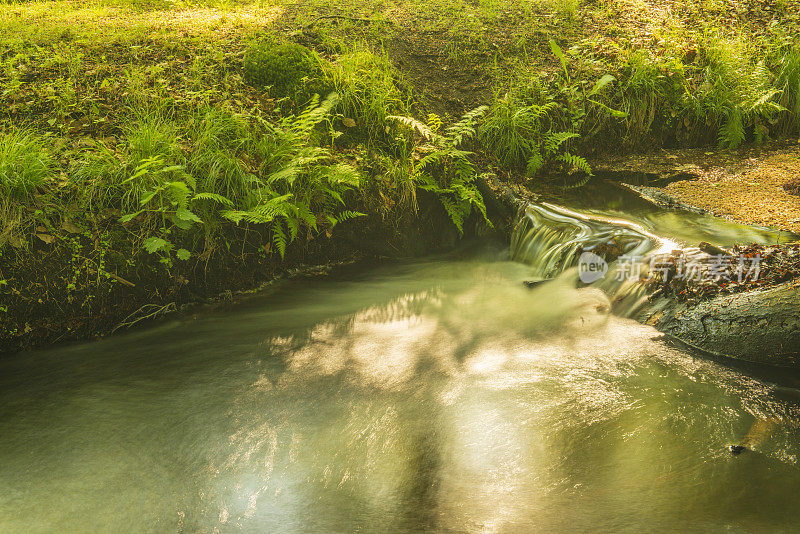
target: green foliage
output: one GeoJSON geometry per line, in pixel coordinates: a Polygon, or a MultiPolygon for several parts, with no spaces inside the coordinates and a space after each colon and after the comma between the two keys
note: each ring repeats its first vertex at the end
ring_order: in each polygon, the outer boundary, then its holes
{"type": "Polygon", "coordinates": [[[265,124],[270,134],[263,137],[252,147],[262,160],[249,205],[242,209],[226,210],[221,213],[225,218],[237,224],[243,222],[268,225],[272,233],[272,242],[283,257],[287,245],[297,239],[301,232],[317,232],[321,223],[330,228],[341,222],[364,214],[343,210],[346,192],[359,188],[360,176],[356,169],[346,164],[336,163],[330,150],[317,145],[317,127],[324,123],[330,124],[331,113],[338,103],[338,96],[334,93],[320,104],[316,96],[300,114],[286,117],[277,125],[265,124]]]}
{"type": "Polygon", "coordinates": [[[445,129],[444,133],[438,133],[441,122],[437,116],[431,114],[427,124],[410,117],[398,116],[386,117],[404,125],[416,132],[421,139],[415,146],[411,158],[411,174],[418,188],[432,193],[437,197],[460,234],[463,234],[465,220],[474,212],[478,212],[485,223],[491,225],[486,213],[484,201],[476,185],[477,172],[469,157],[472,153],[461,148],[462,143],[475,136],[477,123],[487,110],[487,106],[481,106],[467,113],[456,123],[445,129]]]}
{"type": "Polygon", "coordinates": [[[322,78],[322,71],[319,62],[307,48],[301,45],[292,43],[277,44],[270,40],[260,40],[251,44],[244,56],[244,72],[245,80],[250,84],[257,87],[271,87],[273,95],[279,97],[287,97],[302,99],[321,90],[311,83],[322,78]]]}
{"type": "Polygon", "coordinates": [[[658,61],[637,50],[627,56],[620,72],[620,90],[614,103],[627,113],[624,135],[630,144],[640,144],[656,128],[662,131],[672,130],[677,121],[676,117],[681,107],[680,103],[685,90],[683,86],[683,64],[678,61],[658,61]]]}
{"type": "Polygon", "coordinates": [[[397,75],[385,53],[374,53],[363,45],[357,45],[353,50],[340,56],[332,68],[331,74],[333,85],[341,100],[340,109],[345,121],[353,121],[351,128],[362,135],[368,142],[376,143],[386,139],[387,116],[395,114],[404,114],[408,112],[407,97],[398,88],[397,75]]]}
{"type": "Polygon", "coordinates": [[[242,206],[250,204],[250,197],[255,178],[244,161],[248,154],[248,147],[254,135],[244,118],[221,108],[207,110],[196,117],[190,129],[190,136],[193,148],[187,163],[188,172],[196,179],[196,190],[204,195],[200,199],[209,201],[203,203],[202,211],[216,212],[219,202],[242,206]]]}
{"type": "Polygon", "coordinates": [[[698,54],[697,64],[687,79],[687,90],[684,97],[684,106],[690,119],[694,120],[695,126],[709,123],[716,127],[719,146],[733,149],[745,140],[747,127],[752,127],[757,141],[768,136],[768,124],[784,108],[776,101],[781,91],[772,86],[772,75],[762,62],[754,62],[746,44],[737,40],[728,40],[711,36],[703,42],[698,54]]]}
{"type": "Polygon", "coordinates": [[[329,138],[338,96],[333,94],[320,104],[317,95],[303,111],[273,123],[260,117],[235,114],[221,107],[207,109],[195,114],[184,127],[157,114],[140,114],[139,120],[127,128],[124,142],[112,148],[97,142],[79,162],[69,166],[72,189],[80,205],[91,210],[119,209],[123,214],[120,221],[138,234],[146,251],[161,254],[163,261],[171,265],[171,258],[185,259],[192,251],[179,247],[198,227],[203,229],[206,254],[213,246],[213,238],[226,222],[264,225],[275,250],[283,256],[288,245],[300,237],[308,238],[322,229],[329,234],[338,223],[363,215],[345,208],[347,193],[360,187],[360,175],[352,166],[337,162],[330,150],[320,144],[329,138]],[[185,142],[178,135],[179,129],[186,132],[185,142]]]}
{"type": "Polygon", "coordinates": [[[777,60],[774,68],[777,73],[775,87],[781,91],[779,103],[788,111],[786,123],[783,133],[799,133],[800,121],[800,48],[792,46],[786,46],[779,51],[777,60]]]}
{"type": "Polygon", "coordinates": [[[504,132],[500,159],[518,161],[525,148],[526,134],[515,136],[509,133],[514,130],[527,131],[525,116],[552,100],[559,106],[548,114],[553,131],[579,132],[584,143],[620,139],[628,146],[675,141],[695,144],[716,140],[721,147],[734,148],[747,140],[764,141],[771,134],[796,130],[800,104],[800,55],[792,44],[783,44],[766,60],[757,60],[764,52],[741,38],[722,37],[720,32],[708,31],[683,47],[669,47],[661,54],[648,53],[643,50],[623,51],[615,75],[604,73],[590,86],[589,81],[605,64],[577,46],[565,51],[553,41],[550,46],[561,67],[532,99],[528,94],[538,76],[527,71],[516,80],[507,98],[494,105],[488,123],[496,121],[495,130],[504,132]]]}
{"type": "Polygon", "coordinates": [[[526,105],[517,101],[509,95],[492,105],[485,123],[480,131],[480,135],[489,150],[505,165],[510,167],[523,168],[529,177],[535,176],[543,167],[557,161],[590,174],[591,170],[585,159],[565,151],[563,146],[570,140],[579,136],[574,132],[554,131],[554,126],[549,116],[558,108],[558,104],[552,100],[542,105],[534,104],[526,105]]]}
{"type": "Polygon", "coordinates": [[[44,149],[41,141],[37,136],[30,132],[18,129],[12,129],[5,132],[0,132],[0,193],[5,197],[22,202],[29,202],[39,187],[41,187],[50,174],[50,157],[44,149]]]}

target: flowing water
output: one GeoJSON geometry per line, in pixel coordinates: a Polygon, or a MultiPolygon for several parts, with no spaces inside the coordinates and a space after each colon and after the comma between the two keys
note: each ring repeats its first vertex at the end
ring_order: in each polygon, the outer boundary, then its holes
{"type": "MultiPolygon", "coordinates": [[[[0,360],[0,532],[630,532],[675,531],[790,532],[800,523],[800,434],[800,395],[790,375],[740,369],[698,358],[665,343],[652,328],[609,314],[608,298],[596,288],[576,289],[566,276],[530,290],[522,285],[538,267],[512,261],[501,244],[475,243],[456,254],[345,273],[328,280],[288,282],[273,293],[106,340],[22,354],[0,360]],[[749,450],[735,457],[725,447],[744,442],[749,450]]],[[[700,231],[690,220],[680,231],[700,231]]]]}

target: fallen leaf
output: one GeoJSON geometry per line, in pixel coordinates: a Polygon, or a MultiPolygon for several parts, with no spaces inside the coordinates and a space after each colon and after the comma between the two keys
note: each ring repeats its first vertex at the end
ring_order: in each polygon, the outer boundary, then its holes
{"type": "Polygon", "coordinates": [[[51,235],[47,234],[37,233],[36,236],[45,243],[48,244],[52,243],[55,239],[55,237],[51,235]]]}
{"type": "Polygon", "coordinates": [[[81,233],[82,229],[77,226],[66,219],[62,224],[62,229],[69,233],[74,234],[81,233]]]}

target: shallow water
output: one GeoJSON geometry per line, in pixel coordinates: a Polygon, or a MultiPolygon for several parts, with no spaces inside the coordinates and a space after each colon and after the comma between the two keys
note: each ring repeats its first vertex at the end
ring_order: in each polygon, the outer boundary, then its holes
{"type": "Polygon", "coordinates": [[[725,247],[740,243],[773,244],[799,240],[800,236],[788,232],[762,227],[744,225],[714,216],[658,207],[643,199],[633,192],[611,182],[597,180],[576,191],[575,195],[565,202],[568,207],[582,210],[586,213],[608,217],[620,217],[641,225],[647,230],[669,237],[683,246],[696,246],[702,241],[725,247]]]}
{"type": "Polygon", "coordinates": [[[531,268],[508,260],[503,246],[479,245],[464,253],[354,272],[330,280],[290,282],[273,294],[103,341],[17,355],[0,362],[0,532],[496,532],[791,531],[800,522],[800,483],[797,390],[689,355],[664,343],[651,328],[609,315],[602,292],[557,281],[531,290],[521,287],[531,268]],[[752,450],[733,457],[725,446],[745,441],[752,450]]]}

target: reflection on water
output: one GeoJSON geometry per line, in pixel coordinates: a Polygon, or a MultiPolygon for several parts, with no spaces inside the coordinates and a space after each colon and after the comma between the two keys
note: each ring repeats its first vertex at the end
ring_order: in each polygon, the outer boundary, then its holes
{"type": "Polygon", "coordinates": [[[575,289],[563,279],[528,290],[520,282],[530,275],[529,267],[503,260],[499,252],[474,257],[451,257],[375,269],[336,280],[297,283],[270,297],[250,300],[230,311],[222,311],[99,342],[20,355],[0,363],[0,532],[355,532],[501,532],[707,530],[756,531],[790,529],[800,518],[795,499],[800,486],[797,406],[777,386],[669,347],[648,327],[609,315],[607,298],[594,288],[575,289]],[[733,457],[724,447],[744,441],[754,450],[733,457]]]}

